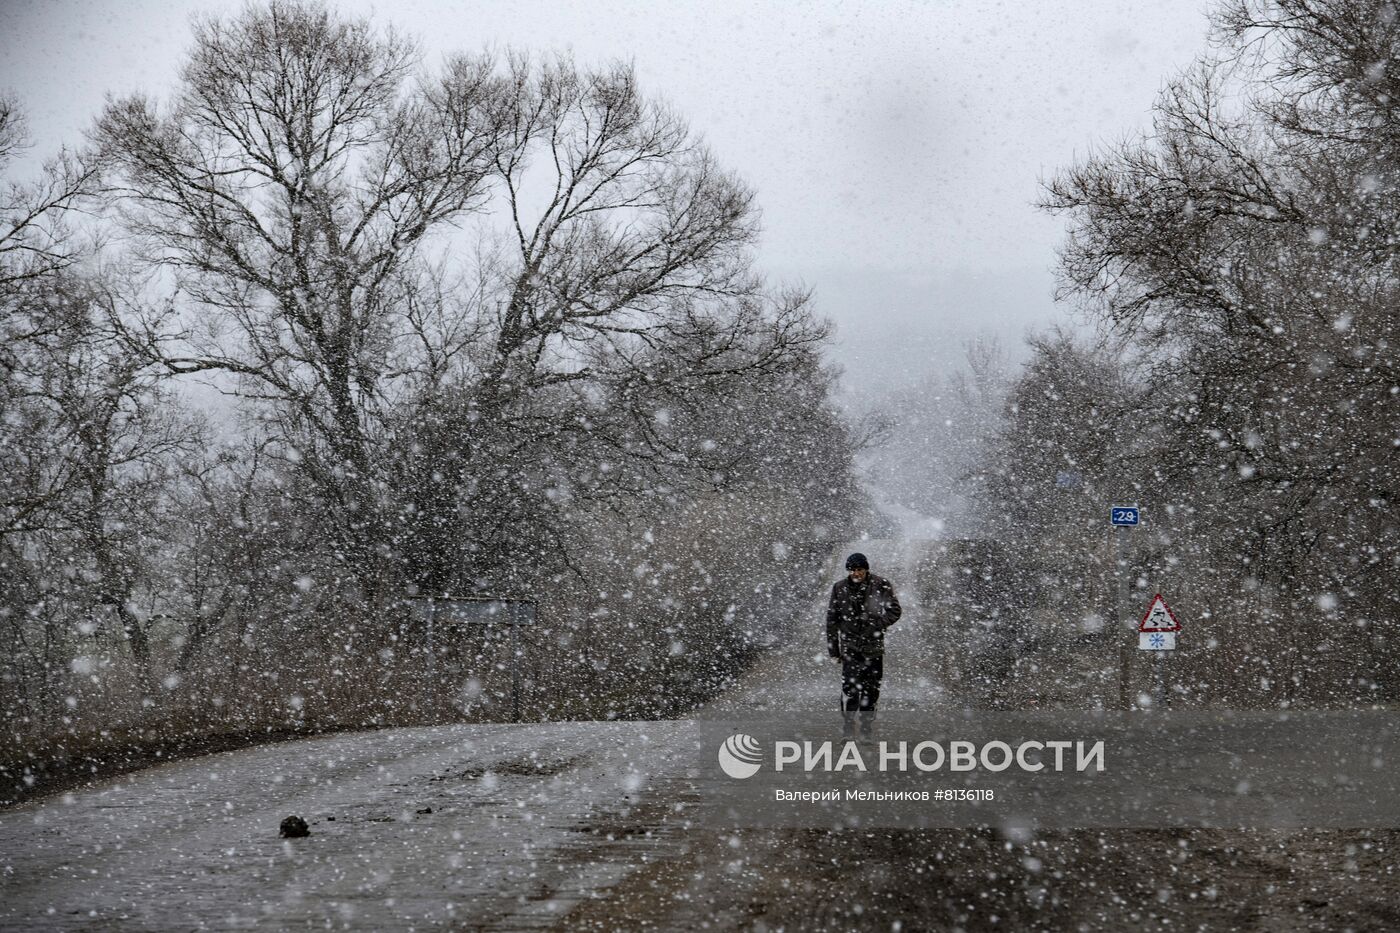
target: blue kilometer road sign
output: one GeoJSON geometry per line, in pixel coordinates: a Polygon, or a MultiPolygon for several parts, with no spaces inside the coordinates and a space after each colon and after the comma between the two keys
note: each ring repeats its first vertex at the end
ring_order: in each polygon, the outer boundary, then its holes
{"type": "Polygon", "coordinates": [[[1135,526],[1139,524],[1139,509],[1136,507],[1111,507],[1111,523],[1115,526],[1135,526]]]}

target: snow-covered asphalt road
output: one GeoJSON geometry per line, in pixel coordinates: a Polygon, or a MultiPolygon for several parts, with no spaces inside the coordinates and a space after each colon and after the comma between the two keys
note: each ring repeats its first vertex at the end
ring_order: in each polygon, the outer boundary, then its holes
{"type": "MultiPolygon", "coordinates": [[[[525,726],[459,726],[346,734],[211,756],[141,771],[105,787],[32,804],[0,816],[0,848],[5,854],[0,890],[0,921],[10,928],[122,927],[168,929],[318,926],[327,921],[367,929],[406,927],[458,919],[514,917],[506,926],[525,926],[616,880],[625,865],[574,858],[599,844],[582,826],[629,820],[663,788],[648,787],[636,763],[664,771],[667,744],[684,723],[557,723],[525,726]],[[312,825],[310,838],[279,840],[276,827],[287,814],[302,814],[312,825]]],[[[648,844],[628,846],[632,858],[641,858],[648,844]]]]}
{"type": "MultiPolygon", "coordinates": [[[[305,927],[511,929],[545,927],[650,863],[675,853],[686,832],[667,819],[688,791],[678,763],[693,721],[460,725],[342,734],[219,754],[158,766],[102,785],[0,812],[0,925],[7,929],[221,929],[305,927]],[[277,825],[288,814],[302,815],[312,824],[309,838],[281,840],[277,825]]],[[[825,655],[820,592],[813,597],[812,622],[795,639],[768,652],[731,690],[694,714],[695,719],[836,708],[840,667],[825,655]]],[[[926,640],[915,605],[891,634],[884,704],[891,708],[919,707],[938,700],[932,668],[920,660],[926,640]]],[[[900,547],[867,544],[877,570],[898,576],[900,547]]]]}

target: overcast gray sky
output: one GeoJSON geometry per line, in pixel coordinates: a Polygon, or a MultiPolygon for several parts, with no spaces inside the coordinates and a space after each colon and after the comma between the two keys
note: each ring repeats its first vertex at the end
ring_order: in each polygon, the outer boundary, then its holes
{"type": "MultiPolygon", "coordinates": [[[[1039,3],[956,0],[920,3],[772,3],[475,2],[331,0],[336,8],[373,15],[419,36],[429,54],[485,46],[572,50],[581,63],[630,58],[647,90],[671,101],[706,137],[719,157],[756,187],[764,212],[763,261],[776,278],[812,285],[821,307],[840,327],[836,355],[862,397],[948,361],[963,337],[985,328],[1016,342],[1025,330],[1053,322],[1052,269],[1062,223],[1032,208],[1040,180],[1100,143],[1143,128],[1160,84],[1205,47],[1207,3],[1196,0],[1069,0],[1039,3]]],[[[238,8],[238,3],[190,0],[0,0],[0,86],[15,92],[27,108],[40,152],[77,139],[109,93],[169,91],[188,43],[190,14],[238,8]]]]}

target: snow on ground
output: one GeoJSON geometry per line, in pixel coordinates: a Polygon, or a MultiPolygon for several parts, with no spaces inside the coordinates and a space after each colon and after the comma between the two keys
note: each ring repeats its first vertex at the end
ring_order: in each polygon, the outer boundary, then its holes
{"type": "MultiPolygon", "coordinates": [[[[547,926],[585,900],[676,849],[683,833],[665,818],[687,789],[678,764],[694,723],[683,721],[463,725],[343,734],[255,748],[162,765],[95,787],[0,812],[0,926],[9,929],[273,929],[329,925],[362,929],[457,927],[515,929],[547,926]],[[311,837],[283,841],[276,828],[291,813],[311,822],[311,837]]],[[[840,665],[826,656],[821,593],[812,602],[812,621],[794,641],[768,652],[733,688],[694,715],[699,719],[838,707],[840,665]]],[[[905,597],[906,615],[889,635],[887,680],[882,707],[911,708],[938,701],[939,692],[924,652],[931,635],[912,599],[905,597]]],[[[900,581],[909,550],[896,542],[861,542],[876,571],[900,581]]]]}
{"type": "Polygon", "coordinates": [[[544,919],[615,880],[626,866],[575,862],[570,854],[595,843],[579,826],[627,818],[648,797],[647,776],[666,767],[667,752],[685,723],[556,723],[531,725],[467,725],[339,735],[222,754],[156,767],[101,788],[30,804],[0,816],[0,851],[6,852],[0,888],[0,923],[12,928],[199,928],[292,927],[327,919],[377,929],[474,917],[511,915],[517,928],[534,915],[544,919]],[[303,815],[312,825],[309,839],[280,840],[276,828],[289,813],[303,815]]]}

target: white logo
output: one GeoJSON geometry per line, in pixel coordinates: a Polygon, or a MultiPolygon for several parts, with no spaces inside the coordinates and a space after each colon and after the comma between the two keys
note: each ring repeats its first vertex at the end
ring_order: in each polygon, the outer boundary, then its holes
{"type": "Polygon", "coordinates": [[[736,733],[728,738],[721,746],[718,753],[718,760],[723,771],[731,778],[744,779],[753,776],[760,768],[761,755],[759,742],[751,736],[743,733],[736,733]]]}

